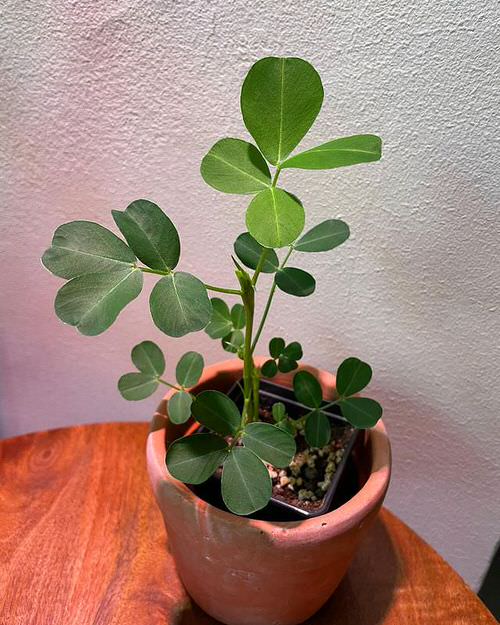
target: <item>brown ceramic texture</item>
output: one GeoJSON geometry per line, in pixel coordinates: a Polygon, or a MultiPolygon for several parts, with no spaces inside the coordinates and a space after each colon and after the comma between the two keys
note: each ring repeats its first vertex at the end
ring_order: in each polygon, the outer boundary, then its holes
{"type": "MultiPolygon", "coordinates": [[[[275,522],[252,520],[222,511],[201,500],[186,486],[170,476],[165,466],[166,441],[171,442],[194,427],[192,423],[174,427],[165,417],[167,395],[155,417],[147,445],[148,472],[165,522],[171,551],[181,579],[192,598],[209,614],[227,625],[296,625],[313,615],[329,598],[346,572],[360,541],[374,520],[382,504],[389,483],[391,466],[390,444],[382,421],[365,435],[364,446],[357,455],[358,469],[366,481],[358,493],[343,506],[325,515],[297,522],[275,522]]],[[[235,359],[207,367],[195,391],[211,388],[226,391],[242,373],[241,361],[235,359]]],[[[335,382],[333,375],[323,371],[317,371],[326,399],[331,395],[335,382]]],[[[277,383],[290,385],[293,373],[275,377],[277,383]]]]}

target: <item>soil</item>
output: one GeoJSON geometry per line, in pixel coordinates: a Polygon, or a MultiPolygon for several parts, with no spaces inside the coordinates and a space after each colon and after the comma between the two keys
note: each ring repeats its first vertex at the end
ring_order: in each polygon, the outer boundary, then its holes
{"type": "MultiPolygon", "coordinates": [[[[332,427],[332,434],[329,444],[319,449],[310,449],[301,431],[296,435],[297,452],[291,464],[286,469],[278,470],[268,464],[268,468],[273,484],[273,497],[290,505],[308,511],[314,511],[320,509],[323,505],[323,499],[334,476],[338,466],[341,462],[347,446],[353,433],[353,429],[349,427],[332,427]]],[[[272,405],[269,400],[264,400],[260,406],[260,420],[273,423],[271,410],[272,405]]]]}

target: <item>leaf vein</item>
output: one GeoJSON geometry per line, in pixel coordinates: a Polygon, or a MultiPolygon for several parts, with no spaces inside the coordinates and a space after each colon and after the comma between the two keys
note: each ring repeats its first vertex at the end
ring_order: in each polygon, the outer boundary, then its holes
{"type": "Polygon", "coordinates": [[[283,57],[281,60],[281,74],[280,97],[280,122],[279,126],[278,149],[278,155],[277,162],[279,163],[281,159],[282,141],[283,129],[284,107],[284,70],[285,60],[283,57]]]}
{"type": "Polygon", "coordinates": [[[264,183],[263,181],[244,170],[215,154],[211,153],[208,156],[220,161],[229,167],[231,167],[234,169],[256,181],[264,188],[268,188],[269,184],[264,183]]]}
{"type": "Polygon", "coordinates": [[[164,269],[169,270],[171,269],[166,262],[159,249],[156,245],[154,241],[149,237],[147,232],[143,228],[141,223],[136,220],[133,215],[129,214],[128,216],[135,224],[138,228],[143,234],[145,238],[146,242],[153,250],[156,254],[158,258],[163,265],[164,269]]]}
{"type": "Polygon", "coordinates": [[[78,322],[77,326],[81,325],[95,309],[98,306],[110,295],[125,281],[135,272],[139,269],[133,269],[132,271],[128,272],[126,276],[121,280],[110,290],[105,293],[102,298],[98,299],[86,313],[82,316],[78,322]]]}
{"type": "Polygon", "coordinates": [[[79,249],[71,248],[59,245],[52,245],[52,248],[80,254],[94,258],[100,258],[108,260],[112,260],[116,262],[121,264],[133,266],[132,261],[128,261],[117,259],[111,256],[107,256],[102,254],[93,254],[79,249]]]}

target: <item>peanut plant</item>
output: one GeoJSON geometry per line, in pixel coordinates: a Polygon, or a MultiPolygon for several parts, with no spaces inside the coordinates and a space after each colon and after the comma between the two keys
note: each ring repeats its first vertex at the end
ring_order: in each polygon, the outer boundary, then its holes
{"type": "Polygon", "coordinates": [[[111,211],[123,239],[101,225],[88,221],[73,221],[59,227],[41,261],[50,272],[67,280],[57,293],[55,305],[56,316],[85,335],[99,335],[114,322],[123,308],[140,294],[145,275],[157,279],[148,301],[154,324],[168,336],[179,337],[202,330],[243,361],[242,410],[227,395],[213,389],[194,394],[189,390],[199,382],[205,364],[202,355],[190,350],[177,363],[175,381],[164,380],[165,358],[159,346],[147,340],[132,348],[132,359],[137,371],[122,375],[117,386],[124,399],[139,400],[150,396],[162,384],[176,390],[167,405],[170,421],[181,424],[193,417],[207,430],[175,441],[169,448],[165,459],[171,475],[185,483],[198,484],[209,478],[222,465],[221,493],[229,510],[237,514],[250,514],[266,506],[273,491],[267,464],[277,468],[286,467],[296,454],[296,433],[302,432],[311,448],[327,445],[331,437],[330,423],[323,410],[336,404],[348,422],[358,428],[371,428],[382,415],[382,407],[373,399],[356,396],[370,383],[372,368],[357,358],[348,358],[338,367],[335,400],[325,404],[322,389],[314,375],[302,369],[293,376],[293,388],[298,401],[310,409],[303,419],[289,419],[282,404],[276,404],[272,411],[274,423],[262,422],[259,413],[259,380],[294,371],[303,355],[301,344],[276,337],[269,342],[269,357],[260,369],[253,358],[277,290],[296,297],[311,296],[317,283],[311,274],[289,264],[293,254],[299,261],[302,254],[328,252],[349,239],[349,225],[338,219],[327,219],[303,234],[306,213],[300,200],[278,185],[284,172],[295,169],[327,170],[381,159],[381,139],[374,135],[359,135],[340,138],[292,155],[314,122],[324,101],[321,78],[311,64],[298,58],[261,58],[249,71],[241,89],[241,109],[245,126],[256,144],[238,138],[224,138],[215,143],[201,162],[201,175],[208,185],[224,193],[252,196],[246,211],[246,229],[234,242],[234,262],[235,284],[228,287],[208,284],[196,276],[177,269],[181,254],[180,238],[174,223],[154,202],[142,199],[133,202],[123,211],[111,211]],[[255,319],[256,286],[262,274],[272,274],[272,283],[259,321],[255,319]],[[236,297],[239,301],[230,308],[219,294],[236,297]],[[210,300],[209,291],[218,294],[210,300]]]}

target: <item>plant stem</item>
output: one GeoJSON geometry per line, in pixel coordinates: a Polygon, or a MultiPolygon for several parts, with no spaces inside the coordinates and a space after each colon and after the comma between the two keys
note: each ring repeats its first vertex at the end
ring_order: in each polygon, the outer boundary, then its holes
{"type": "Polygon", "coordinates": [[[263,329],[266,320],[269,312],[276,288],[276,283],[274,280],[268,296],[261,320],[256,333],[254,340],[252,344],[252,353],[254,351],[263,329]]]}
{"type": "Polygon", "coordinates": [[[253,400],[252,404],[253,410],[253,421],[259,421],[259,414],[260,400],[259,395],[260,381],[260,377],[258,369],[254,368],[253,375],[252,386],[253,400]]]}
{"type": "MultiPolygon", "coordinates": [[[[266,321],[272,302],[276,288],[276,281],[274,280],[268,296],[267,300],[262,317],[252,344],[252,353],[254,352],[255,348],[260,337],[266,321]]],[[[280,265],[279,269],[283,269],[287,262],[294,248],[290,245],[289,251],[280,265]]]]}
{"type": "Polygon", "coordinates": [[[165,276],[170,274],[172,272],[168,271],[164,271],[156,270],[145,267],[138,267],[142,272],[165,276]]]}
{"type": "Polygon", "coordinates": [[[324,406],[321,406],[321,410],[325,410],[335,405],[337,405],[340,400],[340,398],[338,399],[333,401],[329,403],[324,406]]]}
{"type": "Polygon", "coordinates": [[[277,183],[279,176],[281,172],[281,167],[278,163],[272,182],[272,187],[275,187],[277,183]]]}
{"type": "Polygon", "coordinates": [[[207,284],[205,284],[206,289],[218,292],[236,295],[242,295],[242,294],[241,290],[224,288],[211,285],[207,284]]]}
{"type": "Polygon", "coordinates": [[[241,269],[237,269],[236,274],[241,286],[241,295],[245,311],[245,330],[243,384],[244,388],[244,402],[242,418],[242,428],[254,418],[253,391],[254,366],[251,348],[254,316],[255,293],[251,278],[247,272],[241,269]]]}
{"type": "Polygon", "coordinates": [[[158,378],[158,382],[159,382],[169,387],[178,391],[182,391],[183,389],[160,378],[158,378]]]}
{"type": "Polygon", "coordinates": [[[269,251],[269,248],[264,248],[261,253],[258,263],[253,276],[252,281],[253,286],[255,286],[260,273],[261,273],[263,267],[269,251]]]}
{"type": "MultiPolygon", "coordinates": [[[[218,292],[237,295],[241,295],[241,291],[236,289],[231,289],[205,284],[206,289],[218,292]]],[[[138,267],[142,272],[147,273],[164,276],[170,275],[173,272],[169,271],[164,271],[156,270],[145,267],[138,267]]]]}

